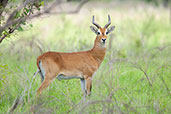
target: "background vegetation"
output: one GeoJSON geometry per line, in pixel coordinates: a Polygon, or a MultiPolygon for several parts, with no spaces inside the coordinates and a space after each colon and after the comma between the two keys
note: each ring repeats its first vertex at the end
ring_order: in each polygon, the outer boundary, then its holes
{"type": "Polygon", "coordinates": [[[29,114],[31,113],[40,114],[55,113],[59,114],[64,113],[78,113],[82,114],[87,113],[92,113],[96,114],[103,113],[123,113],[159,113],[159,114],[163,113],[167,114],[171,113],[171,31],[171,24],[169,18],[169,8],[165,8],[161,6],[156,6],[152,4],[148,4],[143,2],[115,2],[110,1],[106,2],[89,2],[83,7],[79,13],[75,14],[63,14],[57,15],[47,14],[29,21],[23,25],[21,30],[16,31],[0,44],[0,113],[23,113],[29,114]],[[107,43],[107,54],[100,68],[93,77],[93,87],[92,94],[88,99],[83,99],[79,80],[64,80],[60,81],[56,80],[44,91],[41,96],[36,97],[36,91],[41,83],[39,75],[33,78],[33,75],[36,70],[36,58],[44,52],[49,51],[68,52],[83,51],[92,48],[95,38],[95,34],[91,32],[89,27],[91,24],[92,15],[94,15],[97,22],[101,25],[105,25],[107,21],[107,14],[110,14],[112,19],[112,25],[116,26],[115,30],[109,37],[107,43]]]}

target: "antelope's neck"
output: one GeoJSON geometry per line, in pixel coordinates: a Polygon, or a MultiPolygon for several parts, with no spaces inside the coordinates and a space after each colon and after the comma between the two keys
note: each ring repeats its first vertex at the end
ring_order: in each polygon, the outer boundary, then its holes
{"type": "Polygon", "coordinates": [[[102,44],[98,41],[97,37],[98,38],[97,36],[96,39],[94,43],[94,47],[90,50],[90,52],[96,61],[97,61],[99,67],[100,65],[104,59],[106,51],[106,49],[104,45],[106,44],[102,44]]]}

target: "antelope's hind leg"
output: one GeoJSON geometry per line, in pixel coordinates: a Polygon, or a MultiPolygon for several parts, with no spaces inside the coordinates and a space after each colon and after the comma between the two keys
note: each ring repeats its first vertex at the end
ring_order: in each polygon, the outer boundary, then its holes
{"type": "Polygon", "coordinates": [[[48,73],[45,75],[45,79],[42,83],[38,90],[37,89],[37,94],[41,94],[42,91],[48,87],[51,82],[55,79],[56,75],[51,73],[48,73]]]}
{"type": "Polygon", "coordinates": [[[81,87],[83,92],[83,96],[87,95],[86,94],[85,83],[85,79],[80,79],[81,83],[81,87]]]}
{"type": "Polygon", "coordinates": [[[92,83],[92,77],[88,77],[85,79],[86,83],[86,92],[89,97],[91,95],[92,83]]]}
{"type": "Polygon", "coordinates": [[[43,63],[41,67],[42,74],[43,78],[42,79],[43,81],[41,85],[37,91],[37,95],[41,94],[43,90],[47,88],[51,82],[55,79],[58,73],[59,69],[57,65],[52,62],[47,60],[48,61],[41,62],[43,63]],[[53,65],[53,67],[50,66],[53,65]]]}

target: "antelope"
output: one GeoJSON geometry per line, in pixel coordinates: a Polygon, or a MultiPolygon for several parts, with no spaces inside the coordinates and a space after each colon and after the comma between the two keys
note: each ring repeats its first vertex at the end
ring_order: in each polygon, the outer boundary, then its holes
{"type": "Polygon", "coordinates": [[[111,23],[110,15],[108,15],[108,22],[103,28],[98,24],[94,21],[94,15],[92,18],[92,24],[96,26],[90,26],[90,29],[97,35],[94,44],[93,48],[87,51],[77,52],[68,53],[58,52],[47,52],[43,54],[37,58],[37,63],[38,71],[40,75],[42,80],[42,84],[41,85],[37,91],[37,94],[40,95],[44,89],[48,87],[51,82],[56,78],[59,80],[66,79],[71,79],[75,78],[80,79],[81,83],[81,87],[84,95],[89,95],[91,94],[92,84],[92,80],[93,74],[97,71],[101,64],[104,59],[106,51],[106,43],[107,35],[114,30],[115,26],[108,27],[111,23]]]}

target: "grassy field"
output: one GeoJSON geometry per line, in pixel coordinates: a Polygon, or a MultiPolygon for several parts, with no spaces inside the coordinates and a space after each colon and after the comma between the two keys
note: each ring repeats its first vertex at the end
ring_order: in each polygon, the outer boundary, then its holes
{"type": "Polygon", "coordinates": [[[157,7],[145,4],[129,5],[122,4],[118,5],[114,3],[106,3],[103,7],[103,3],[99,3],[96,7],[92,8],[92,4],[90,2],[82,9],[80,13],[71,15],[47,15],[30,21],[23,31],[18,31],[7,40],[0,45],[0,114],[9,112],[19,114],[64,114],[62,113],[81,114],[87,113],[96,114],[128,113],[135,114],[141,113],[148,114],[167,114],[171,113],[171,24],[169,21],[169,10],[161,7],[157,7]],[[107,21],[107,14],[110,14],[112,19],[112,25],[117,26],[113,33],[109,35],[107,42],[107,53],[101,66],[94,76],[92,94],[89,98],[83,99],[80,84],[80,80],[64,80],[60,81],[56,80],[44,91],[41,96],[36,97],[36,91],[41,83],[39,74],[33,79],[33,75],[36,70],[36,58],[42,53],[48,51],[70,52],[83,51],[92,48],[95,38],[95,34],[91,32],[89,27],[91,24],[92,15],[95,15],[95,18],[100,25],[105,25],[107,21]],[[113,8],[111,4],[115,6],[113,8]]]}

